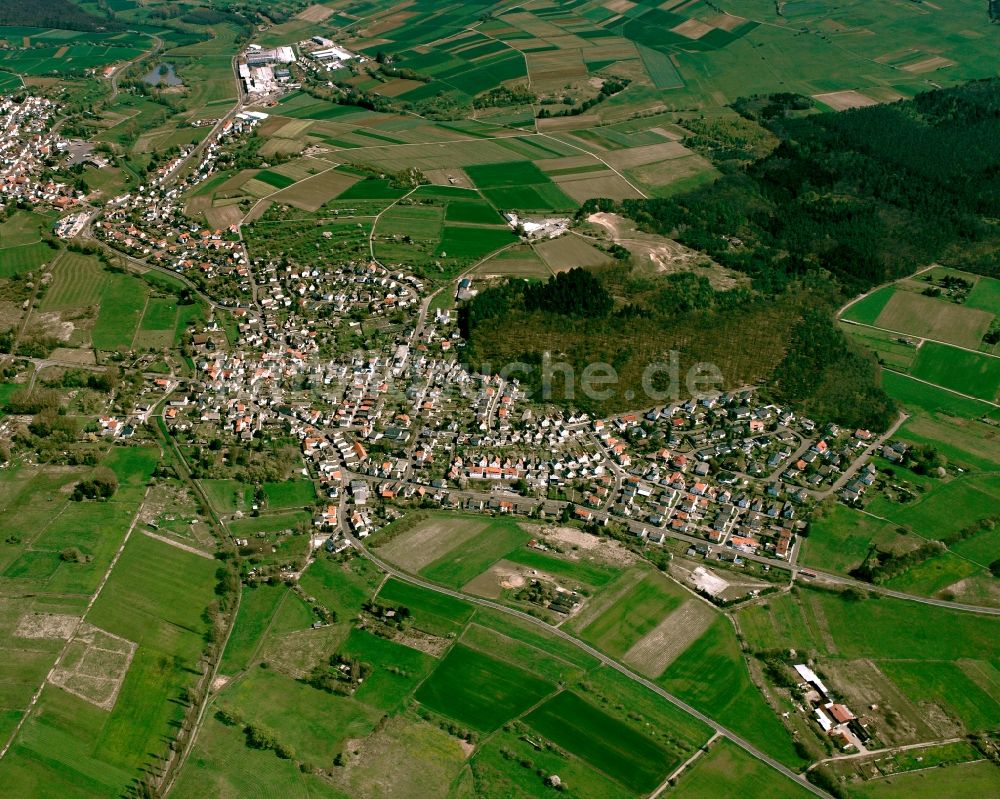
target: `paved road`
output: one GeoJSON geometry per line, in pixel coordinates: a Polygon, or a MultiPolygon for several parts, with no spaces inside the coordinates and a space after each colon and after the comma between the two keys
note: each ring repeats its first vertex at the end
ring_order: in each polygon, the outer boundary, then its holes
{"type": "Polygon", "coordinates": [[[726,737],[753,757],[768,765],[802,786],[815,796],[829,799],[829,795],[811,783],[804,777],[794,772],[758,749],[745,739],[726,728],[653,682],[635,673],[620,663],[563,630],[521,611],[494,602],[440,586],[401,571],[372,554],[362,542],[353,536],[345,533],[352,544],[357,550],[391,576],[422,588],[457,599],[491,609],[517,618],[544,629],[549,633],[570,643],[607,666],[614,669],[631,680],[643,686],[708,726],[717,734],[726,737]]]}

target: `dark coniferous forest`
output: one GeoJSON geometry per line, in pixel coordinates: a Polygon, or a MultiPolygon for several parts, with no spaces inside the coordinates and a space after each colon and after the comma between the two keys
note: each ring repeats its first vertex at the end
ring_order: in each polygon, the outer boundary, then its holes
{"type": "MultiPolygon", "coordinates": [[[[985,80],[919,95],[913,100],[837,113],[809,113],[810,100],[786,94],[761,102],[738,101],[733,107],[778,137],[778,147],[759,160],[719,162],[724,175],[711,185],[674,198],[624,201],[592,200],[579,212],[582,217],[598,209],[629,215],[642,229],[671,237],[750,277],[752,289],[718,292],[690,276],[651,281],[618,268],[597,271],[596,280],[615,301],[614,306],[581,322],[540,301],[540,297],[564,298],[570,283],[562,276],[543,288],[486,290],[475,299],[464,316],[473,362],[499,363],[506,359],[537,360],[542,351],[557,350],[577,367],[613,355],[623,375],[639,374],[637,359],[652,357],[656,347],[678,349],[687,360],[717,360],[730,385],[765,381],[776,397],[823,421],[885,429],[896,415],[893,403],[879,388],[875,359],[852,348],[832,320],[835,309],[850,297],[934,261],[991,276],[1000,273],[1000,219],[1000,80],[985,80]],[[724,337],[724,347],[710,341],[712,335],[724,337]]],[[[629,406],[623,392],[591,409],[610,412],[629,406]]],[[[591,289],[578,299],[585,309],[601,294],[591,289]]],[[[589,405],[577,395],[571,404],[589,405]]]]}

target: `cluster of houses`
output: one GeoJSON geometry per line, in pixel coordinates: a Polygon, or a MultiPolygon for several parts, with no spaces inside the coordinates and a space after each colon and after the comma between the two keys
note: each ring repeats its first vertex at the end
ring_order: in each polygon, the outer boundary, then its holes
{"type": "Polygon", "coordinates": [[[316,525],[325,531],[347,528],[362,536],[376,528],[389,505],[410,500],[498,513],[569,514],[584,522],[619,522],[638,536],[658,543],[677,536],[735,562],[748,553],[790,559],[804,509],[839,488],[846,499],[874,481],[874,467],[863,468],[842,486],[845,469],[860,456],[873,438],[867,431],[817,430],[816,425],[743,389],[601,419],[554,409],[531,408],[518,381],[469,371],[460,360],[463,343],[451,310],[421,310],[424,282],[401,267],[338,259],[332,247],[328,266],[248,258],[237,230],[205,230],[184,213],[184,191],[211,176],[225,142],[251,131],[261,116],[243,114],[228,122],[204,148],[199,165],[177,186],[171,179],[180,162],[169,163],[143,187],[110,203],[97,228],[115,247],[181,271],[199,269],[252,297],[233,310],[239,340],[230,347],[215,324],[195,335],[192,344],[196,374],[164,410],[167,423],[207,439],[223,432],[242,442],[270,432],[299,439],[306,463],[329,503],[316,514],[316,525]]]}
{"type": "MultiPolygon", "coordinates": [[[[654,543],[673,535],[698,537],[729,561],[753,552],[787,560],[805,508],[831,489],[835,478],[872,436],[866,431],[817,430],[815,425],[759,398],[749,389],[602,419],[556,411],[535,413],[517,381],[469,372],[440,344],[455,335],[448,314],[438,313],[415,333],[405,324],[378,350],[321,357],[317,343],[315,302],[341,302],[346,294],[322,295],[326,281],[355,282],[374,275],[388,288],[415,296],[418,289],[401,273],[388,273],[384,268],[341,265],[320,276],[315,269],[268,265],[258,268],[271,292],[258,308],[240,309],[240,347],[232,352],[205,344],[199,349],[193,401],[174,422],[218,425],[246,441],[271,424],[299,438],[304,456],[330,499],[340,499],[343,483],[352,481],[346,496],[352,512],[341,518],[328,512],[316,520],[326,530],[334,517],[360,535],[373,529],[372,508],[384,502],[433,499],[446,506],[486,511],[536,513],[540,507],[571,503],[573,516],[584,522],[619,521],[654,543]],[[510,495],[491,497],[489,491],[503,488],[510,495]],[[822,482],[807,478],[821,469],[822,482]]],[[[864,468],[854,481],[868,480],[875,468],[864,468]]]]}
{"type": "Polygon", "coordinates": [[[17,102],[13,95],[0,96],[0,200],[18,200],[34,205],[48,205],[62,211],[81,204],[85,199],[85,194],[75,191],[71,184],[53,179],[50,175],[50,167],[54,165],[56,159],[69,145],[50,131],[58,105],[53,100],[30,95],[17,102]]]}
{"type": "Polygon", "coordinates": [[[274,311],[293,308],[304,319],[312,320],[322,317],[333,319],[347,316],[354,311],[363,312],[366,318],[379,317],[398,311],[413,313],[419,304],[423,283],[419,278],[397,270],[391,270],[375,262],[345,262],[321,269],[314,266],[299,266],[291,263],[283,265],[258,258],[253,265],[255,276],[262,290],[259,302],[261,309],[274,311]]]}
{"type": "Polygon", "coordinates": [[[132,192],[109,200],[100,221],[94,225],[95,234],[118,250],[180,272],[196,271],[208,278],[219,277],[236,279],[248,290],[249,270],[246,253],[236,224],[221,230],[206,228],[185,213],[185,190],[202,182],[216,171],[216,163],[223,146],[234,139],[245,135],[261,121],[256,116],[242,115],[224,123],[217,137],[205,147],[199,165],[179,184],[171,183],[170,178],[191,152],[187,150],[158,169],[147,182],[132,192]]]}
{"type": "Polygon", "coordinates": [[[801,680],[800,687],[803,693],[803,698],[812,710],[815,720],[821,728],[842,751],[855,751],[862,754],[866,751],[865,744],[870,739],[870,735],[861,722],[846,705],[833,701],[829,690],[817,674],[805,664],[797,664],[793,667],[801,680]]]}

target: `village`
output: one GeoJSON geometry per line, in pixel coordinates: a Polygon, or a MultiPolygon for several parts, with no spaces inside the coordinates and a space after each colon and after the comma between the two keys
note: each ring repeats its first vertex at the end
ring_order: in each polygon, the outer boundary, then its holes
{"type": "Polygon", "coordinates": [[[85,203],[85,192],[77,191],[69,177],[57,176],[54,171],[58,166],[58,159],[69,151],[71,144],[53,131],[57,108],[56,102],[43,97],[29,95],[23,98],[7,95],[0,98],[0,198],[35,205],[41,205],[61,210],[67,210],[85,203]]]}
{"type": "MultiPolygon", "coordinates": [[[[86,211],[65,218],[58,227],[64,236],[92,234],[123,255],[191,277],[221,305],[229,307],[238,326],[238,345],[230,349],[216,321],[191,336],[196,375],[182,384],[172,383],[164,417],[171,427],[203,442],[223,432],[239,443],[281,433],[299,439],[304,460],[329,502],[316,514],[316,527],[335,540],[342,531],[364,537],[389,520],[394,506],[417,502],[481,512],[557,517],[600,526],[616,524],[640,540],[662,545],[669,537],[687,541],[696,555],[739,566],[746,558],[795,564],[797,537],[814,502],[833,494],[855,503],[876,480],[871,432],[824,427],[764,400],[751,388],[658,406],[603,419],[531,402],[517,380],[474,373],[462,364],[462,342],[454,310],[430,309],[431,287],[400,265],[386,266],[372,259],[342,260],[331,250],[326,268],[249,256],[238,224],[224,230],[209,230],[185,213],[186,196],[217,172],[219,160],[242,142],[267,114],[243,111],[219,126],[199,153],[184,149],[135,191],[110,200],[94,222],[86,211]]],[[[33,151],[51,117],[46,101],[30,98],[12,111],[14,127],[31,133],[33,151]]],[[[103,426],[107,435],[133,429],[169,383],[160,381],[127,419],[103,426]]],[[[473,281],[462,277],[451,290],[460,302],[476,295],[473,281]]],[[[253,51],[253,62],[288,61],[288,52],[253,51]]],[[[555,232],[566,222],[552,219],[555,232]]]]}

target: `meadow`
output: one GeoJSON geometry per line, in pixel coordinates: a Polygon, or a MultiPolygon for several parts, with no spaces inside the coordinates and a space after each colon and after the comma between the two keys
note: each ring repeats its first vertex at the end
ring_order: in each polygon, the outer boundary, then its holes
{"type": "Polygon", "coordinates": [[[376,597],[377,601],[385,606],[396,607],[403,606],[408,608],[415,627],[433,635],[445,636],[458,634],[473,615],[471,606],[449,597],[417,588],[408,583],[391,578],[384,583],[376,597]]]}
{"type": "Polygon", "coordinates": [[[51,686],[43,691],[38,707],[17,738],[9,756],[0,765],[0,777],[8,789],[26,795],[58,786],[68,796],[81,797],[118,795],[148,768],[158,768],[158,758],[166,752],[165,743],[183,712],[182,692],[191,685],[206,628],[201,614],[213,596],[215,564],[137,534],[131,538],[86,621],[138,645],[111,712],[94,706],[83,698],[51,686]]]}
{"type": "Polygon", "coordinates": [[[726,739],[718,741],[689,769],[682,774],[675,789],[671,793],[682,799],[715,799],[722,796],[739,796],[746,799],[804,799],[812,795],[805,789],[785,779],[750,756],[726,739]]]}
{"type": "Polygon", "coordinates": [[[284,482],[263,484],[263,489],[267,499],[267,506],[273,509],[310,506],[316,501],[316,493],[315,486],[310,480],[289,480],[284,482]]]}
{"type": "Polygon", "coordinates": [[[428,707],[474,729],[485,732],[494,730],[531,707],[554,689],[552,685],[509,663],[502,663],[488,655],[457,644],[446,656],[427,681],[422,684],[415,694],[417,700],[428,707]]]}
{"type": "Polygon", "coordinates": [[[229,675],[248,667],[272,619],[287,591],[287,587],[267,584],[262,584],[252,588],[247,586],[243,591],[237,617],[219,666],[220,673],[229,675]]]}
{"type": "Polygon", "coordinates": [[[871,546],[876,544],[881,550],[901,552],[916,547],[920,542],[897,532],[897,524],[870,516],[839,503],[835,503],[821,509],[811,520],[808,537],[804,539],[800,555],[802,562],[824,570],[846,574],[863,562],[871,546]]]}
{"type": "Polygon", "coordinates": [[[525,723],[553,742],[585,760],[637,793],[646,793],[658,785],[664,775],[678,765],[660,747],[630,726],[610,716],[572,692],[564,690],[525,716],[525,723]],[[600,737],[594,735],[599,729],[600,737]]]}
{"type": "Polygon", "coordinates": [[[793,746],[791,738],[774,709],[768,705],[757,686],[752,682],[731,622],[728,618],[720,615],[694,643],[672,662],[656,682],[704,713],[742,735],[773,757],[791,767],[800,767],[804,761],[793,746]]]}
{"type": "Polygon", "coordinates": [[[791,594],[770,599],[762,606],[750,607],[738,613],[740,627],[752,651],[792,647],[802,656],[810,656],[825,668],[833,686],[849,703],[890,707],[899,719],[893,722],[880,717],[875,724],[889,741],[905,742],[978,729],[994,724],[998,708],[995,697],[997,663],[991,641],[995,638],[998,624],[995,618],[946,610],[888,598],[854,599],[830,591],[799,589],[791,594]],[[945,708],[944,714],[930,714],[922,709],[930,702],[945,708]]]}
{"type": "Polygon", "coordinates": [[[513,521],[497,519],[486,529],[479,533],[458,550],[453,550],[421,569],[418,573],[429,580],[456,588],[460,588],[516,547],[524,545],[531,537],[513,521]]]}
{"type": "Polygon", "coordinates": [[[1000,392],[1000,358],[968,351],[928,341],[921,346],[912,370],[913,376],[926,381],[964,394],[994,402],[1000,392]]]}

